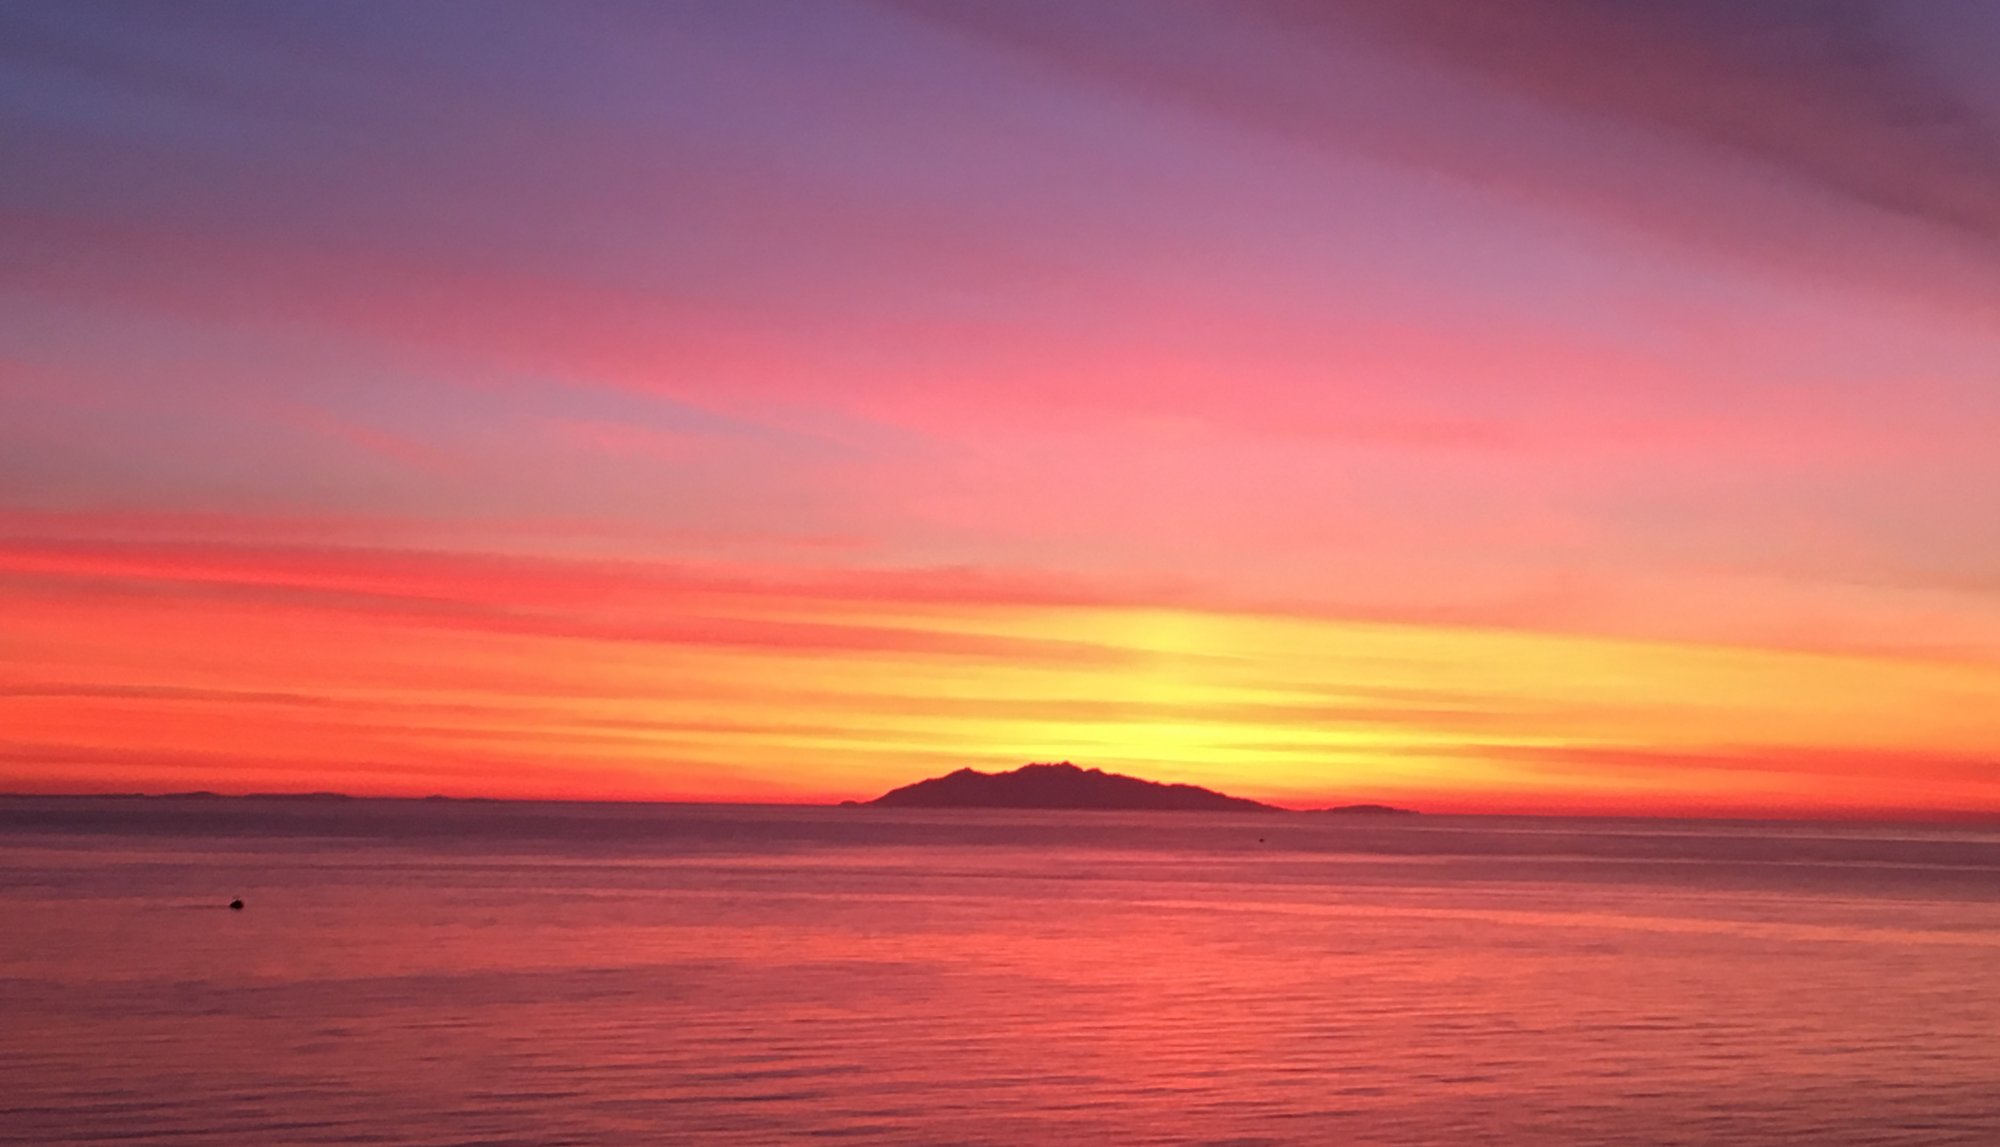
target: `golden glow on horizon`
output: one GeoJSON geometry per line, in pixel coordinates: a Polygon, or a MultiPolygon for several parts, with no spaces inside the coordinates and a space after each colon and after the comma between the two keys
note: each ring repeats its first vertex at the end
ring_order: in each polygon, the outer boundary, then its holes
{"type": "Polygon", "coordinates": [[[337,789],[365,792],[785,800],[860,797],[951,768],[1062,759],[1294,804],[1385,799],[1452,809],[1971,809],[2000,807],[2000,781],[1983,762],[1995,743],[1995,666],[1149,606],[895,599],[882,593],[736,588],[540,563],[497,585],[491,571],[426,557],[413,568],[329,570],[220,552],[179,568],[121,560],[68,570],[93,590],[13,598],[0,608],[11,652],[3,688],[8,774],[28,790],[337,789]]]}

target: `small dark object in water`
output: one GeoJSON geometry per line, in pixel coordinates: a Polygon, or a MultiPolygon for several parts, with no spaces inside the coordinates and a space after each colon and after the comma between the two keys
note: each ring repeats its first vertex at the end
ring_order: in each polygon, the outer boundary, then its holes
{"type": "Polygon", "coordinates": [[[241,911],[244,907],[244,902],[240,899],[233,899],[228,906],[231,910],[241,911]]]}

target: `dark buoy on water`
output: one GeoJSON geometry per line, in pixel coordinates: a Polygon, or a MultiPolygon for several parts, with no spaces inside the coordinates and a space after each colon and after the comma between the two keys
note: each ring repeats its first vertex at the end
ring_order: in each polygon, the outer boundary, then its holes
{"type": "Polygon", "coordinates": [[[241,911],[244,907],[244,902],[240,899],[234,899],[228,904],[229,909],[236,911],[241,911]]]}

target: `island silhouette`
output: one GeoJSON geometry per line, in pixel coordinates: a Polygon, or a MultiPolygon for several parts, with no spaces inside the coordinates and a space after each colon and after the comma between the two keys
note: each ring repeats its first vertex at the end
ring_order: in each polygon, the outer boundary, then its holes
{"type": "MultiPolygon", "coordinates": [[[[1287,812],[1292,810],[1190,784],[1156,782],[1093,768],[1084,769],[1066,761],[1054,763],[1031,763],[1010,771],[989,773],[967,768],[891,790],[872,801],[843,803],[894,808],[987,808],[1127,811],[1204,811],[1287,812]]],[[[1369,813],[1406,814],[1411,811],[1383,805],[1351,805],[1310,811],[1324,813],[1369,813]]]]}

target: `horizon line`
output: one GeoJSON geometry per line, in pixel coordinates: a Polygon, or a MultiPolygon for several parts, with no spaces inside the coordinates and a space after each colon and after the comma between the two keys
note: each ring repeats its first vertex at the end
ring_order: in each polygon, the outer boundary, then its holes
{"type": "MultiPolygon", "coordinates": [[[[557,797],[458,795],[435,793],[421,795],[359,794],[327,790],[228,792],[201,789],[166,792],[46,792],[0,791],[0,800],[55,800],[242,801],[263,800],[339,802],[343,801],[667,806],[826,809],[878,807],[870,800],[709,800],[663,797],[557,797]]],[[[1447,818],[1751,822],[1925,824],[2000,822],[2000,809],[1889,809],[1863,810],[1787,809],[1738,810],[1734,812],[1542,811],[1433,812],[1410,808],[1424,820],[1447,818]]],[[[1016,807],[888,809],[893,812],[1021,812],[1140,813],[1256,815],[1266,812],[1305,814],[1348,806],[1326,805],[1295,807],[1267,803],[1263,809],[1225,810],[1119,810],[1016,807]]]]}

